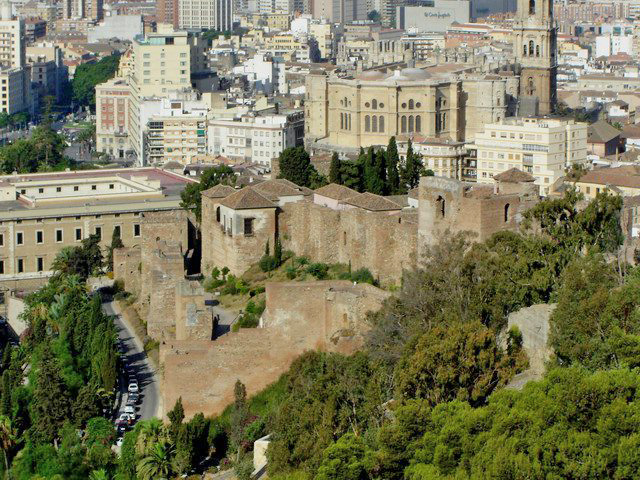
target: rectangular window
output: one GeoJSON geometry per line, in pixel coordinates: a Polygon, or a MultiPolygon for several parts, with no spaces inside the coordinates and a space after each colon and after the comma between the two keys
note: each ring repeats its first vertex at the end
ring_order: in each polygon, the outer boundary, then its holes
{"type": "Polygon", "coordinates": [[[39,192],[40,194],[44,193],[44,188],[39,188],[39,192]]]}
{"type": "Polygon", "coordinates": [[[56,229],[55,232],[56,243],[61,243],[63,240],[63,230],[61,229],[56,229]]]}
{"type": "Polygon", "coordinates": [[[24,259],[20,258],[18,259],[17,260],[17,273],[23,273],[24,271],[24,259]]]}
{"type": "Polygon", "coordinates": [[[74,186],[74,191],[79,191],[79,186],[74,186]]]}
{"type": "Polygon", "coordinates": [[[114,232],[117,236],[121,237],[121,226],[117,225],[114,228],[114,232]]]}
{"type": "Polygon", "coordinates": [[[244,218],[244,234],[247,235],[253,235],[253,218],[244,218]]]}
{"type": "Polygon", "coordinates": [[[37,257],[36,260],[36,271],[38,272],[42,272],[44,269],[44,258],[42,257],[37,257]]]}
{"type": "Polygon", "coordinates": [[[36,231],[36,244],[42,244],[44,235],[43,231],[39,230],[40,231],[36,231]]]}
{"type": "Polygon", "coordinates": [[[114,189],[115,188],[114,184],[109,184],[109,189],[114,189]]]}
{"type": "Polygon", "coordinates": [[[61,187],[56,187],[56,192],[61,192],[61,187]]]}
{"type": "Polygon", "coordinates": [[[102,227],[95,227],[95,233],[101,241],[102,237],[102,227]]]}
{"type": "Polygon", "coordinates": [[[23,245],[24,241],[24,237],[23,232],[17,232],[16,235],[16,244],[19,245],[23,245]]]}
{"type": "Polygon", "coordinates": [[[97,190],[97,185],[92,185],[91,188],[93,190],[97,190]]]}
{"type": "Polygon", "coordinates": [[[0,234],[0,247],[4,246],[4,234],[2,234],[4,233],[0,234]]]}
{"type": "Polygon", "coordinates": [[[138,224],[134,224],[133,227],[133,236],[136,237],[140,237],[140,225],[138,224]]]}
{"type": "Polygon", "coordinates": [[[0,260],[0,274],[4,274],[5,273],[4,270],[4,260],[0,260]]]}
{"type": "Polygon", "coordinates": [[[82,239],[82,228],[75,228],[75,240],[77,241],[81,241],[82,239]]]}

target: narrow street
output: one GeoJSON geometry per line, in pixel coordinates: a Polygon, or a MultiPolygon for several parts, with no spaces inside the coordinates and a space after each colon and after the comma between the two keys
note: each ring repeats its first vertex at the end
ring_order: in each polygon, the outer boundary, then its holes
{"type": "MultiPolygon", "coordinates": [[[[158,416],[159,398],[159,387],[153,366],[148,359],[140,340],[135,337],[120,315],[116,314],[111,302],[107,302],[103,304],[103,311],[109,315],[114,316],[119,338],[125,347],[125,352],[124,357],[133,368],[139,385],[141,402],[138,406],[137,417],[137,421],[149,419],[158,416]]],[[[124,406],[126,399],[127,386],[126,382],[121,382],[119,387],[122,394],[122,401],[120,407],[120,412],[123,412],[124,406]]]]}

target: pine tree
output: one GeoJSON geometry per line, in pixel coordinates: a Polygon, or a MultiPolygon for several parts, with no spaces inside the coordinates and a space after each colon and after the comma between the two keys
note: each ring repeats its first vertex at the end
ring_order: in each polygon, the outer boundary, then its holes
{"type": "Polygon", "coordinates": [[[389,141],[386,153],[386,173],[387,177],[386,186],[386,194],[397,194],[400,189],[400,180],[398,170],[399,156],[395,137],[393,135],[389,141]]]}
{"type": "Polygon", "coordinates": [[[366,154],[360,156],[363,160],[363,191],[369,192],[376,188],[376,183],[377,173],[375,169],[375,159],[376,155],[373,147],[369,147],[366,154]]]}
{"type": "Polygon", "coordinates": [[[341,184],[341,162],[337,152],[334,152],[332,156],[330,167],[329,176],[329,182],[332,183],[341,184]]]}
{"type": "Polygon", "coordinates": [[[401,186],[407,189],[415,188],[419,182],[420,172],[422,168],[422,163],[419,154],[414,153],[411,140],[408,140],[405,164],[401,171],[401,186]]]}
{"type": "Polygon", "coordinates": [[[70,400],[67,388],[60,374],[60,366],[48,343],[45,343],[42,353],[32,402],[33,422],[32,431],[34,438],[43,443],[50,443],[56,440],[63,425],[70,417],[70,400]]]}

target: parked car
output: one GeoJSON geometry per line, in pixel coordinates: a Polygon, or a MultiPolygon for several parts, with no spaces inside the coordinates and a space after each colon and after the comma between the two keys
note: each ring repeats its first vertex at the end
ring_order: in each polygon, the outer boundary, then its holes
{"type": "Polygon", "coordinates": [[[135,407],[130,405],[126,405],[124,408],[124,413],[134,417],[135,419],[136,414],[135,407]]]}
{"type": "Polygon", "coordinates": [[[138,403],[140,399],[140,395],[137,393],[129,393],[127,403],[132,402],[134,405],[138,403]]]}
{"type": "Polygon", "coordinates": [[[124,428],[126,431],[126,427],[130,424],[130,415],[126,413],[125,413],[120,414],[120,415],[116,421],[116,426],[118,430],[124,428]]]}
{"type": "Polygon", "coordinates": [[[131,393],[138,393],[139,391],[139,387],[137,381],[132,381],[134,382],[130,382],[128,386],[128,392],[131,393]]]}

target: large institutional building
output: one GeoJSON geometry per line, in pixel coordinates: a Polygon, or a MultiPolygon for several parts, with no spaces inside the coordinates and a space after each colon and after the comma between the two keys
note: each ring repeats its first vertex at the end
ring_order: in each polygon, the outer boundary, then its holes
{"type": "Polygon", "coordinates": [[[82,240],[93,234],[100,234],[103,248],[109,245],[114,230],[118,230],[125,245],[134,245],[140,241],[140,226],[141,216],[148,212],[180,210],[180,193],[192,180],[185,177],[154,168],[94,170],[71,172],[0,176],[0,196],[3,208],[0,214],[0,285],[10,287],[38,284],[52,274],[50,265],[62,247],[81,245],[82,240]]]}

